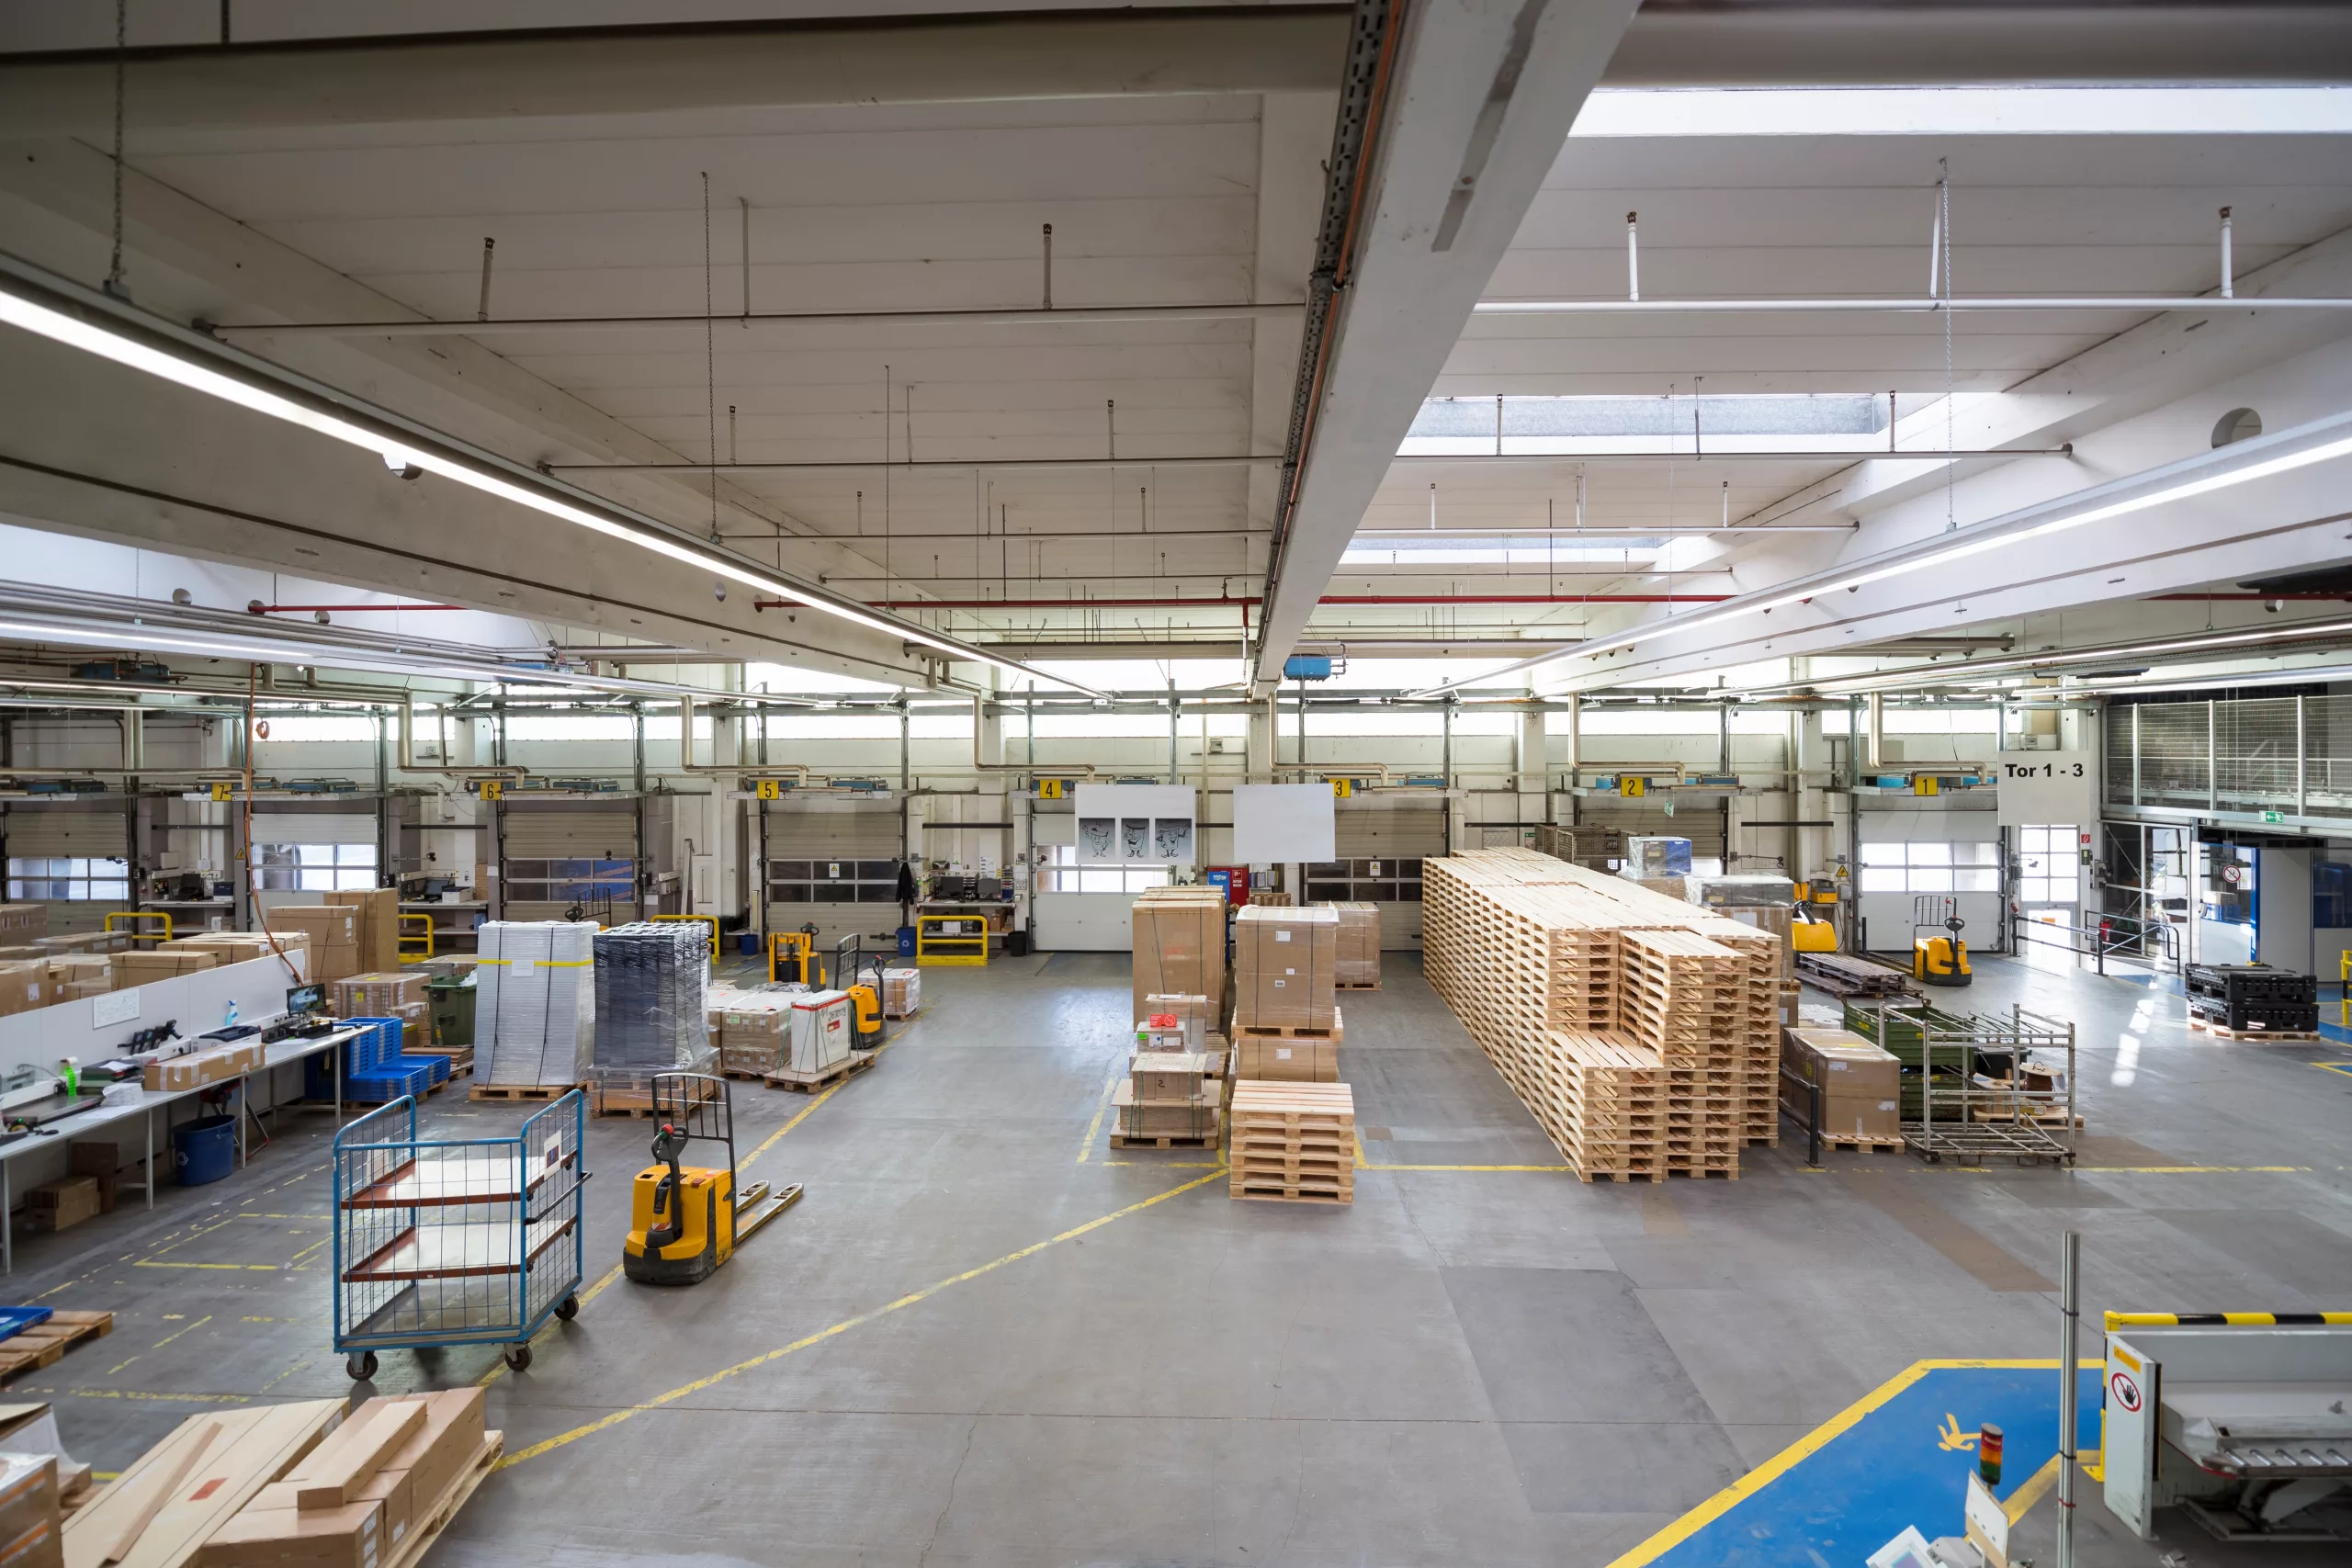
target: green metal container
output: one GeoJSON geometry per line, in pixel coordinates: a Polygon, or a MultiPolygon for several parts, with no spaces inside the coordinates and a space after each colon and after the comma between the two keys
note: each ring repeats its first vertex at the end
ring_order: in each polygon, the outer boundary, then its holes
{"type": "Polygon", "coordinates": [[[435,1040],[439,1046],[449,1049],[470,1048],[474,1044],[477,989],[472,976],[457,978],[443,978],[430,981],[425,987],[432,1014],[435,1040]]]}

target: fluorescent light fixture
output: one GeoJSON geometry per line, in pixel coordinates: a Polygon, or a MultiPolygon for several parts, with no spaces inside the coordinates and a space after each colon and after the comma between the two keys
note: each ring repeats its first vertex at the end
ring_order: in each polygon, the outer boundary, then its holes
{"type": "MultiPolygon", "coordinates": [[[[1509,675],[1569,658],[1595,656],[1662,637],[1694,632],[1747,616],[1958,561],[1989,551],[2196,497],[2352,454],[2352,412],[2338,412],[2274,434],[2240,442],[1973,525],[1953,536],[1942,536],[1700,611],[1664,618],[1509,665],[1492,674],[1509,675]]],[[[1460,681],[1411,694],[1416,698],[1444,694],[1464,685],[1460,681]]]]}
{"type": "Polygon", "coordinates": [[[2352,636],[2352,619],[2297,623],[2152,641],[2120,643],[2086,649],[1937,664],[1916,664],[1897,669],[1798,683],[1827,694],[1864,692],[1876,686],[1906,684],[1940,674],[1956,681],[2078,663],[2098,663],[2168,654],[2222,649],[2267,643],[2287,643],[2352,636]]]}
{"type": "MultiPolygon", "coordinates": [[[[663,555],[746,586],[895,638],[919,643],[955,658],[1053,682],[1098,698],[1101,694],[905,623],[885,619],[758,571],[734,559],[671,539],[658,531],[604,516],[454,457],[410,446],[385,434],[273,392],[73,314],[52,309],[6,288],[0,288],[0,321],[197,390],[241,407],[377,453],[394,474],[419,468],[552,517],[663,555]]],[[[32,270],[17,262],[10,272],[32,270]]]]}
{"type": "Polygon", "coordinates": [[[2352,131],[2352,92],[2338,86],[2222,86],[2103,87],[1999,85],[1996,86],[1598,89],[1588,96],[1569,134],[1579,139],[1791,136],[2264,135],[2342,134],[2352,131]]]}

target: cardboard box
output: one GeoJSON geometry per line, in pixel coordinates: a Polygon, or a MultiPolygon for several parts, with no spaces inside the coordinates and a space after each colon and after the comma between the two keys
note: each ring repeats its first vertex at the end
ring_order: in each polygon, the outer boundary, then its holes
{"type": "Polygon", "coordinates": [[[51,978],[62,986],[95,982],[109,987],[113,985],[114,964],[111,955],[68,955],[46,960],[46,965],[51,978]]]}
{"type": "Polygon", "coordinates": [[[1180,994],[1221,997],[1225,991],[1227,901],[1214,887],[1167,887],[1151,889],[1136,900],[1131,911],[1133,1017],[1148,1016],[1144,998],[1154,994],[1180,994]]]}
{"type": "Polygon", "coordinates": [[[113,964],[117,988],[128,988],[219,966],[219,953],[208,949],[165,944],[151,951],[124,953],[114,956],[113,964]]]}
{"type": "Polygon", "coordinates": [[[57,984],[50,979],[47,964],[41,960],[0,964],[0,1016],[8,1016],[31,1010],[59,1000],[57,984]]]}
{"type": "Polygon", "coordinates": [[[734,1007],[718,1013],[718,1041],[722,1070],[764,1074],[780,1070],[788,1064],[786,1054],[789,1036],[789,1021],[780,997],[775,1004],[757,1004],[734,1007]]]}
{"type": "Polygon", "coordinates": [[[1208,1064],[1206,1055],[1190,1053],[1142,1051],[1132,1055],[1130,1078],[1134,1090],[1133,1099],[1136,1102],[1175,1101],[1189,1103],[1201,1095],[1208,1064]]]}
{"type": "Polygon", "coordinates": [[[1216,1099],[1202,1094],[1188,1100],[1138,1100],[1133,1083],[1123,1081],[1115,1086],[1114,1097],[1114,1130],[1125,1137],[1176,1137],[1212,1140],[1218,1135],[1222,1111],[1216,1099]]]}
{"type": "Polygon", "coordinates": [[[216,1534],[198,1563],[237,1568],[258,1562],[311,1568],[347,1564],[368,1568],[400,1550],[418,1519],[428,1517],[479,1454],[485,1439],[481,1389],[469,1388],[368,1401],[288,1472],[284,1479],[262,1488],[240,1516],[234,1530],[216,1534]],[[369,1517],[375,1519],[374,1556],[364,1555],[369,1517]]]}
{"type": "Polygon", "coordinates": [[[151,1091],[178,1092],[232,1078],[257,1069],[263,1063],[264,1048],[258,1036],[151,1064],[143,1069],[142,1087],[151,1091]]]}
{"type": "Polygon", "coordinates": [[[0,941],[22,942],[48,935],[48,908],[42,902],[0,905],[0,941]]]}
{"type": "Polygon", "coordinates": [[[1366,901],[1338,902],[1329,906],[1339,916],[1340,924],[1335,961],[1335,982],[1353,986],[1378,986],[1381,976],[1381,943],[1377,904],[1366,901]]]}
{"type": "Polygon", "coordinates": [[[270,931],[295,931],[307,937],[311,950],[310,980],[327,983],[379,967],[361,963],[361,908],[345,904],[286,904],[268,911],[265,919],[270,931]]]}
{"type": "Polygon", "coordinates": [[[277,956],[281,953],[290,957],[307,953],[311,942],[307,933],[287,930],[279,932],[255,931],[218,931],[198,933],[164,945],[213,953],[216,964],[222,965],[277,956]]]}
{"type": "Polygon", "coordinates": [[[385,1538],[382,1504],[373,1501],[357,1502],[329,1510],[261,1507],[257,1499],[218,1529],[201,1546],[196,1560],[200,1568],[374,1568],[390,1553],[385,1538]]]}
{"type": "Polygon", "coordinates": [[[360,964],[365,970],[379,972],[397,970],[401,964],[399,945],[399,897],[397,888],[334,891],[326,895],[327,903],[357,908],[361,917],[356,939],[360,964]]]}
{"type": "Polygon", "coordinates": [[[57,1455],[0,1451],[0,1568],[63,1568],[63,1551],[57,1455]]]}
{"type": "Polygon", "coordinates": [[[1290,908],[1253,906],[1242,909],[1234,920],[1236,1024],[1243,1027],[1318,1029],[1332,1028],[1339,913],[1329,907],[1290,908]]]}
{"type": "MultiPolygon", "coordinates": [[[[1860,1035],[1841,1029],[1790,1029],[1783,1032],[1784,1057],[1794,1075],[1822,1089],[1822,1134],[1828,1135],[1882,1138],[1900,1137],[1900,1061],[1860,1035]]],[[[1781,1089],[1782,1105],[1802,1125],[1811,1115],[1810,1095],[1783,1078],[1781,1089]]]]}
{"type": "Polygon", "coordinates": [[[332,1011],[337,1018],[406,1017],[406,1009],[428,1007],[424,987],[429,977],[422,972],[393,972],[369,971],[334,980],[332,986],[332,1011]]]}
{"type": "Polygon", "coordinates": [[[911,1019],[921,1009],[921,975],[919,969],[912,967],[889,967],[883,970],[880,1003],[885,1018],[894,1020],[911,1019]]]}
{"type": "Polygon", "coordinates": [[[85,1175],[70,1175],[29,1189],[25,1196],[28,1226],[38,1231],[62,1231],[97,1215],[103,1210],[96,1179],[85,1175]]]}
{"type": "Polygon", "coordinates": [[[1272,1039],[1245,1036],[1236,1043],[1233,1075],[1236,1079],[1305,1082],[1339,1082],[1336,1043],[1328,1039],[1272,1039]]]}
{"type": "Polygon", "coordinates": [[[96,1185],[101,1213],[112,1212],[115,1207],[121,1157],[119,1147],[111,1142],[83,1142],[69,1145],[69,1169],[74,1175],[90,1178],[96,1185]]]}

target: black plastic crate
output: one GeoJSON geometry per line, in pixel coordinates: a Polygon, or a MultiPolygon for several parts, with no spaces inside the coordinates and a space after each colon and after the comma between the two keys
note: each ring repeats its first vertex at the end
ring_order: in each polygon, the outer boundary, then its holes
{"type": "Polygon", "coordinates": [[[2317,983],[2314,976],[2259,964],[2244,965],[2189,964],[2184,975],[2185,989],[2190,998],[2209,998],[2235,1007],[2260,1006],[2316,1007],[2317,983]]]}

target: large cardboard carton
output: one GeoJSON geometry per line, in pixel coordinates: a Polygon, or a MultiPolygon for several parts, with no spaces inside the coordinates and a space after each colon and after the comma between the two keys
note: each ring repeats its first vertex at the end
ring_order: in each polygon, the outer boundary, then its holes
{"type": "Polygon", "coordinates": [[[142,1087],[151,1091],[178,1092],[240,1077],[261,1067],[266,1051],[257,1034],[246,1040],[150,1064],[142,1071],[142,1087]]]}
{"type": "Polygon", "coordinates": [[[48,935],[48,908],[43,902],[0,905],[0,942],[18,943],[30,942],[48,935]]]}
{"type": "Polygon", "coordinates": [[[266,919],[270,931],[298,931],[309,939],[311,959],[309,979],[321,982],[333,982],[378,966],[361,963],[360,935],[362,910],[356,906],[339,904],[287,904],[268,911],[266,919]]]}
{"type": "Polygon", "coordinates": [[[69,1146],[69,1169],[74,1175],[88,1177],[96,1183],[101,1213],[112,1212],[116,1204],[121,1154],[120,1147],[109,1141],[74,1143],[69,1146]]]}
{"type": "Polygon", "coordinates": [[[50,979],[47,963],[40,960],[0,964],[0,1016],[9,1016],[49,1005],[59,999],[57,983],[50,979]]]}
{"type": "Polygon", "coordinates": [[[1378,905],[1366,901],[1339,902],[1330,906],[1338,914],[1340,922],[1336,953],[1335,983],[1347,986],[1374,987],[1380,983],[1380,935],[1378,905]]]}
{"type": "Polygon", "coordinates": [[[258,1491],[232,1530],[216,1536],[198,1563],[215,1568],[243,1568],[250,1562],[286,1563],[291,1568],[366,1568],[400,1550],[418,1520],[427,1517],[481,1452],[485,1438],[482,1390],[472,1388],[370,1400],[277,1482],[258,1491]],[[375,1552],[365,1553],[372,1521],[375,1552]]]}
{"type": "MultiPolygon", "coordinates": [[[[1900,1137],[1900,1060],[1862,1037],[1843,1029],[1791,1029],[1783,1032],[1783,1054],[1790,1069],[1801,1079],[1822,1087],[1822,1134],[1877,1138],[1900,1137]]],[[[1782,1079],[1781,1103],[1802,1124],[1811,1114],[1810,1094],[1782,1079]]]]}
{"type": "Polygon", "coordinates": [[[407,1017],[405,1010],[427,1007],[424,986],[429,977],[423,971],[399,972],[370,971],[335,980],[332,987],[334,1015],[339,1018],[407,1017]]]}
{"type": "Polygon", "coordinates": [[[53,1232],[67,1229],[103,1213],[99,1186],[94,1176],[71,1175],[32,1188],[25,1194],[28,1226],[34,1230],[53,1232]]]}
{"type": "Polygon", "coordinates": [[[1114,1097],[1114,1128],[1121,1135],[1130,1137],[1169,1137],[1212,1140],[1218,1135],[1222,1109],[1215,1099],[1202,1094],[1188,1100],[1138,1100],[1133,1084],[1123,1080],[1115,1086],[1114,1097]]]}
{"type": "Polygon", "coordinates": [[[173,978],[218,966],[220,960],[215,951],[182,946],[175,943],[163,945],[150,951],[123,953],[113,956],[113,968],[118,988],[127,988],[173,978]]]}
{"type": "Polygon", "coordinates": [[[1234,1077],[1238,1080],[1306,1082],[1339,1082],[1336,1042],[1329,1039],[1242,1036],[1235,1044],[1234,1077]]]}
{"type": "Polygon", "coordinates": [[[169,943],[168,947],[211,953],[217,964],[224,965],[282,954],[291,957],[307,953],[310,940],[306,932],[291,931],[216,931],[198,933],[169,943]]]}
{"type": "Polygon", "coordinates": [[[1190,1104],[1202,1095],[1208,1062],[1204,1055],[1177,1052],[1139,1051],[1132,1055],[1130,1077],[1136,1102],[1173,1101],[1190,1104]]]}
{"type": "Polygon", "coordinates": [[[1236,1021],[1237,1028],[1330,1029],[1333,1023],[1335,975],[1339,928],[1339,913],[1329,907],[1293,908],[1253,906],[1242,909],[1234,920],[1236,1021]]]}
{"type": "Polygon", "coordinates": [[[360,964],[364,970],[381,972],[399,969],[401,963],[400,949],[399,897],[397,888],[334,891],[325,896],[329,904],[347,906],[359,909],[361,918],[357,936],[360,964]]]}
{"type": "Polygon", "coordinates": [[[1191,994],[1220,998],[1225,992],[1227,901],[1214,887],[1167,887],[1151,889],[1136,900],[1131,912],[1134,1017],[1146,1017],[1145,998],[1155,993],[1191,994]]]}

